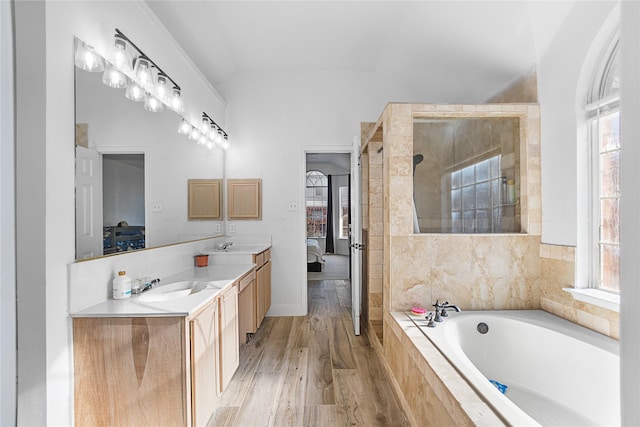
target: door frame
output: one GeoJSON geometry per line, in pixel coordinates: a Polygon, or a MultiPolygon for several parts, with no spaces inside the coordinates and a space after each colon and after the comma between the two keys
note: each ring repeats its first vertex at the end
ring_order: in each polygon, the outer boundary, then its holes
{"type": "MultiPolygon", "coordinates": [[[[308,313],[308,277],[306,265],[306,210],[305,206],[306,198],[306,183],[307,161],[307,154],[348,154],[353,157],[353,145],[326,145],[322,146],[303,146],[301,151],[302,161],[302,171],[300,179],[301,184],[299,215],[300,227],[301,233],[300,240],[304,261],[304,267],[302,270],[301,300],[306,313],[308,313]]],[[[352,174],[353,172],[350,168],[352,174]]]]}
{"type": "Polygon", "coordinates": [[[94,149],[101,154],[144,154],[144,202],[145,234],[145,248],[154,247],[150,243],[153,239],[152,233],[150,233],[150,213],[149,182],[150,182],[149,175],[150,173],[149,168],[151,163],[150,160],[150,148],[146,146],[99,146],[94,149]]]}

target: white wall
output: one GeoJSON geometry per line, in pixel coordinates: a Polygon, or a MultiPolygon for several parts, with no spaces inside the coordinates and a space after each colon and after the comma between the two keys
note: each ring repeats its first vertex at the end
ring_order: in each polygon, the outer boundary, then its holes
{"type": "Polygon", "coordinates": [[[544,243],[574,246],[577,244],[578,196],[578,163],[579,145],[585,134],[578,134],[578,117],[582,115],[588,84],[581,73],[586,63],[594,61],[589,55],[589,51],[601,27],[615,6],[616,2],[601,1],[603,2],[576,2],[565,21],[539,62],[537,70],[538,80],[538,97],[541,108],[541,152],[542,198],[542,239],[544,243]]]}
{"type": "Polygon", "coordinates": [[[16,317],[15,226],[15,157],[14,110],[14,76],[12,3],[0,1],[0,167],[0,426],[11,426],[16,424],[16,356],[16,317]]]}
{"type": "Polygon", "coordinates": [[[640,78],[640,2],[623,2],[621,6],[621,55],[622,61],[621,78],[621,135],[623,155],[621,159],[621,244],[624,249],[621,252],[621,307],[620,319],[621,323],[621,371],[622,421],[624,426],[640,426],[640,367],[638,363],[640,359],[640,311],[637,306],[640,301],[640,288],[637,281],[640,276],[640,223],[637,218],[640,207],[640,189],[637,184],[640,180],[640,122],[640,78]]]}
{"type": "MultiPolygon", "coordinates": [[[[35,385],[44,388],[46,396],[35,394],[33,399],[21,394],[18,406],[26,417],[20,425],[41,425],[43,419],[49,425],[72,425],[73,384],[70,321],[68,314],[68,265],[75,260],[74,221],[74,96],[73,35],[77,36],[95,47],[98,52],[104,53],[111,43],[115,27],[119,28],[139,46],[182,86],[188,117],[196,122],[204,110],[224,127],[225,104],[192,66],[148,12],[144,2],[89,1],[85,2],[18,2],[22,8],[45,7],[43,19],[39,21],[37,14],[26,13],[15,18],[16,33],[24,30],[32,44],[46,46],[46,53],[26,49],[21,53],[34,56],[33,70],[46,74],[46,88],[38,86],[36,78],[18,97],[35,97],[43,109],[42,114],[31,115],[27,124],[18,122],[17,132],[31,127],[41,131],[41,136],[32,140],[32,150],[42,158],[42,165],[19,158],[16,167],[25,174],[30,170],[32,187],[36,182],[35,189],[42,188],[42,198],[37,198],[32,204],[43,203],[37,209],[19,208],[20,215],[34,227],[32,233],[27,230],[18,235],[18,241],[30,248],[37,257],[22,257],[30,262],[29,266],[18,263],[18,275],[42,270],[43,277],[18,286],[18,291],[32,288],[36,295],[25,307],[34,318],[25,317],[25,326],[34,332],[23,335],[37,346],[46,342],[45,371],[29,371],[29,365],[20,371],[20,380],[26,383],[33,379],[35,385]],[[37,306],[39,297],[43,302],[42,307],[37,306]],[[38,227],[39,222],[45,223],[41,231],[38,227]],[[40,255],[39,246],[46,249],[40,255]]],[[[43,344],[32,355],[44,354],[43,344]]]]}

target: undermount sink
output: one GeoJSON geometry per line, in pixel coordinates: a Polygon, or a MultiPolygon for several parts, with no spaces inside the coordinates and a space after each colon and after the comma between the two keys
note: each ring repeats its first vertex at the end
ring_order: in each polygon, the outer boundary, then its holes
{"type": "Polygon", "coordinates": [[[144,302],[156,302],[167,301],[185,297],[192,295],[207,289],[221,289],[229,283],[229,280],[205,281],[197,281],[190,280],[186,281],[181,281],[159,286],[159,287],[146,291],[139,296],[139,301],[144,302]]]}
{"type": "Polygon", "coordinates": [[[249,244],[240,244],[238,245],[234,245],[228,246],[225,250],[218,246],[216,246],[215,251],[224,253],[235,252],[246,252],[255,253],[263,251],[267,245],[249,244]]]}

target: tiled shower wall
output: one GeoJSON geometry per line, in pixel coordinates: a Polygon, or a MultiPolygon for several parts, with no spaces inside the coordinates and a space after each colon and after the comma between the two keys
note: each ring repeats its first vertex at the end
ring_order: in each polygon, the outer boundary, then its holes
{"type": "MultiPolygon", "coordinates": [[[[368,253],[368,295],[369,321],[382,321],[383,305],[382,291],[383,281],[383,261],[382,256],[383,240],[383,196],[382,173],[382,153],[377,151],[382,147],[382,141],[371,141],[368,151],[361,157],[362,200],[363,226],[368,229],[368,245],[365,249],[368,253]]],[[[361,144],[364,144],[375,127],[375,123],[361,123],[361,144]]]]}

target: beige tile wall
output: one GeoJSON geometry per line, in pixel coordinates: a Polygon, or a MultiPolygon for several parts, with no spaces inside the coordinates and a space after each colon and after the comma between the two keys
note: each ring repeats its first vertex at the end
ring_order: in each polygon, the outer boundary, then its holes
{"type": "MultiPolygon", "coordinates": [[[[367,224],[369,235],[368,247],[366,247],[368,263],[368,293],[369,320],[376,321],[382,321],[383,305],[383,261],[382,257],[383,239],[383,196],[382,173],[382,153],[377,151],[382,147],[382,139],[374,138],[376,140],[369,142],[368,148],[363,154],[361,161],[362,168],[363,190],[362,198],[363,202],[363,224],[367,224]]],[[[365,145],[369,139],[370,135],[376,128],[376,123],[361,123],[361,145],[365,145]]]]}
{"type": "Polygon", "coordinates": [[[619,313],[575,300],[568,292],[562,290],[561,288],[574,287],[575,277],[575,247],[540,244],[540,275],[541,291],[540,304],[542,309],[565,319],[614,338],[619,339],[619,313]]]}
{"type": "Polygon", "coordinates": [[[444,299],[468,309],[539,308],[539,238],[541,227],[540,200],[539,123],[538,106],[520,104],[498,105],[455,105],[389,104],[380,119],[384,127],[383,158],[384,169],[383,192],[388,199],[384,206],[385,225],[383,258],[387,267],[383,281],[385,310],[405,310],[414,305],[428,306],[436,299],[444,299]],[[413,235],[413,217],[412,194],[413,119],[427,114],[432,117],[517,117],[520,123],[521,158],[520,193],[522,209],[522,228],[527,234],[475,235],[429,234],[413,235]]]}

